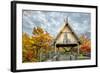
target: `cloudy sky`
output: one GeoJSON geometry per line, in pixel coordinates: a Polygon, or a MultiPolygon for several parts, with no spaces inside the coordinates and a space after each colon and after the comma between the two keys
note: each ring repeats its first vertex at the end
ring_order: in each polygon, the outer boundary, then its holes
{"type": "Polygon", "coordinates": [[[59,30],[61,27],[62,26],[64,25],[64,19],[68,17],[68,21],[70,25],[76,33],[77,34],[79,35],[87,32],[90,32],[91,29],[90,26],[91,28],[90,21],[91,23],[90,18],[91,18],[90,15],[91,17],[90,13],[85,13],[71,12],[59,12],[51,11],[53,12],[49,11],[35,11],[27,10],[23,10],[23,20],[22,18],[23,24],[22,22],[23,27],[21,28],[23,28],[23,32],[26,32],[30,35],[32,35],[32,29],[35,27],[39,26],[46,30],[47,32],[54,36],[56,36],[58,34],[59,30]]]}

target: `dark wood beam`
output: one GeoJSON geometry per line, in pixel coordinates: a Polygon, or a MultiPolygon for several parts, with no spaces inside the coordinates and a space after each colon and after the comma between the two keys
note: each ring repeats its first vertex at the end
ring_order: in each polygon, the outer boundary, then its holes
{"type": "Polygon", "coordinates": [[[77,43],[72,43],[74,44],[56,44],[56,47],[73,47],[77,46],[77,43]]]}

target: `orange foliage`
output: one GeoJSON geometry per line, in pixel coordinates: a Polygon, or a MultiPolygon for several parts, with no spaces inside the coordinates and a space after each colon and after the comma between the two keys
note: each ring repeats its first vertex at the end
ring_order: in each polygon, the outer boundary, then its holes
{"type": "Polygon", "coordinates": [[[88,39],[83,36],[80,37],[82,38],[80,38],[82,43],[80,47],[80,52],[85,54],[89,54],[91,51],[91,43],[90,39],[88,39]]]}
{"type": "Polygon", "coordinates": [[[33,51],[29,50],[28,50],[26,54],[27,61],[28,59],[30,62],[33,57],[33,51]]]}
{"type": "Polygon", "coordinates": [[[23,33],[22,40],[23,38],[22,42],[23,48],[23,62],[34,62],[39,61],[40,55],[38,55],[42,52],[48,53],[52,48],[51,47],[52,37],[48,34],[50,33],[45,32],[42,28],[38,27],[37,28],[33,28],[32,35],[33,36],[29,36],[27,33],[23,33]]]}

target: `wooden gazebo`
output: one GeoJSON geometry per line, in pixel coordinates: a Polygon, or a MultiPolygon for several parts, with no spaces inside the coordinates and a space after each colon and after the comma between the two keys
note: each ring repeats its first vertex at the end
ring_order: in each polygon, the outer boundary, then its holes
{"type": "MultiPolygon", "coordinates": [[[[71,47],[71,49],[75,49],[72,47],[77,47],[77,56],[79,53],[79,45],[81,44],[79,39],[75,32],[74,31],[71,27],[69,23],[68,24],[68,20],[64,22],[64,25],[54,40],[55,52],[55,53],[59,52],[59,48],[64,47],[71,47]]],[[[70,51],[71,51],[71,50],[70,49],[70,51]]]]}

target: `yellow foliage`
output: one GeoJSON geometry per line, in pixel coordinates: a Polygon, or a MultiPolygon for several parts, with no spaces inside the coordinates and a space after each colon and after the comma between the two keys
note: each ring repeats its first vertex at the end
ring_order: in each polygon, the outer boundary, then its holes
{"type": "Polygon", "coordinates": [[[45,32],[42,28],[38,27],[37,28],[33,28],[32,34],[34,35],[30,36],[26,33],[23,33],[22,40],[23,38],[22,42],[23,46],[23,62],[32,62],[30,61],[35,62],[39,61],[39,55],[41,52],[46,53],[48,53],[51,49],[52,51],[51,43],[53,38],[48,34],[50,33],[45,32]]]}

